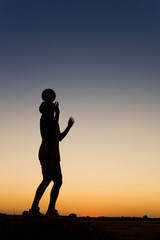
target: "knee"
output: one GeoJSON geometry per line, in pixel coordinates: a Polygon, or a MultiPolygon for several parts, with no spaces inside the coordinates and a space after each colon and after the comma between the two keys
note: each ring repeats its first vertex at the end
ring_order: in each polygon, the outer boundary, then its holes
{"type": "Polygon", "coordinates": [[[60,180],[56,180],[54,183],[55,187],[60,188],[61,187],[63,182],[62,179],[58,179],[60,180]]]}
{"type": "Polygon", "coordinates": [[[60,179],[58,185],[59,183],[59,187],[61,187],[63,183],[62,179],[60,179]]]}
{"type": "Polygon", "coordinates": [[[45,180],[44,178],[42,182],[44,186],[48,186],[50,184],[51,180],[47,178],[45,180]]]}

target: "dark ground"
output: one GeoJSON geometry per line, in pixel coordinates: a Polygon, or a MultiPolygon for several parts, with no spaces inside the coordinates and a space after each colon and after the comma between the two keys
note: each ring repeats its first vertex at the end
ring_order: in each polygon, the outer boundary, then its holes
{"type": "Polygon", "coordinates": [[[53,217],[45,217],[39,218],[26,216],[22,216],[0,215],[0,240],[9,239],[14,239],[29,240],[34,239],[38,240],[40,239],[49,240],[53,239],[54,240],[61,239],[72,240],[160,240],[160,219],[147,219],[121,218],[83,218],[53,217]]]}

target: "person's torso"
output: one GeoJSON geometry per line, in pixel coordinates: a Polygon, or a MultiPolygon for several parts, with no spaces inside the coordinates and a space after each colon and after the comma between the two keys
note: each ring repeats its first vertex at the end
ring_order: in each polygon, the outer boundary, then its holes
{"type": "Polygon", "coordinates": [[[55,122],[55,121],[54,117],[42,115],[40,122],[40,128],[42,139],[42,141],[39,152],[39,157],[40,161],[44,159],[48,156],[53,161],[60,161],[59,144],[59,134],[60,136],[59,124],[55,122]]]}

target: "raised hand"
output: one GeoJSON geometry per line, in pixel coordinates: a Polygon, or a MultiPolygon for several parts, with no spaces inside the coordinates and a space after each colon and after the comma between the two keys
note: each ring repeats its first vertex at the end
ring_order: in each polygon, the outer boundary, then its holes
{"type": "Polygon", "coordinates": [[[74,118],[72,117],[70,117],[68,123],[68,127],[71,128],[75,122],[74,118]]]}
{"type": "Polygon", "coordinates": [[[58,113],[60,112],[59,107],[59,102],[56,102],[54,103],[55,107],[55,112],[58,113]]]}

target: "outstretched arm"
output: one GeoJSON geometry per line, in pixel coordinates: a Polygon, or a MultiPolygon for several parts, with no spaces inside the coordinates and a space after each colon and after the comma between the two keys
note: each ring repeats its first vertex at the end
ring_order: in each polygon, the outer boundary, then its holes
{"type": "Polygon", "coordinates": [[[65,130],[61,133],[60,134],[59,141],[62,141],[63,139],[68,133],[71,128],[75,122],[76,121],[72,118],[74,117],[70,117],[68,123],[68,125],[65,130]]]}

